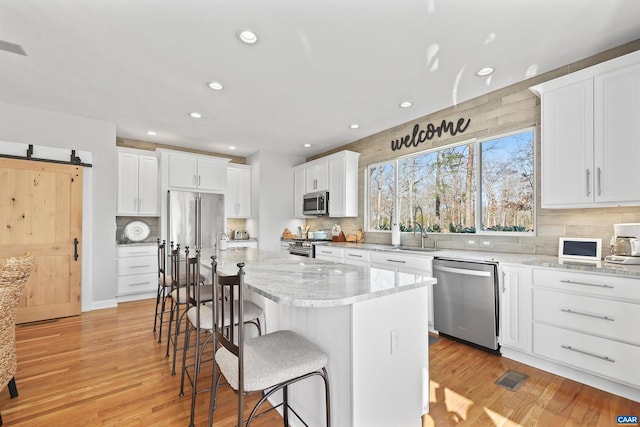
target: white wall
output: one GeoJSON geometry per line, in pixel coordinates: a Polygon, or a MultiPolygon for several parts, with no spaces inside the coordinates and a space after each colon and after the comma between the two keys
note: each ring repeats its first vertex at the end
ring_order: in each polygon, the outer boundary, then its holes
{"type": "Polygon", "coordinates": [[[0,103],[0,140],[42,146],[73,149],[92,153],[92,167],[83,183],[89,187],[83,193],[84,198],[90,197],[90,205],[83,215],[83,228],[89,227],[89,230],[83,229],[83,239],[92,241],[88,252],[92,255],[83,261],[82,293],[91,295],[90,307],[86,307],[83,300],[83,310],[115,305],[117,288],[116,277],[116,254],[114,237],[116,208],[116,128],[115,124],[18,105],[0,103]],[[87,219],[86,214],[92,216],[87,219]]]}
{"type": "Polygon", "coordinates": [[[293,194],[294,188],[292,167],[305,162],[305,157],[289,155],[278,152],[266,150],[262,150],[247,157],[247,164],[252,165],[252,218],[247,220],[247,228],[251,236],[257,236],[260,249],[280,251],[280,238],[285,227],[295,232],[298,226],[304,224],[303,220],[295,219],[293,212],[293,194]]]}

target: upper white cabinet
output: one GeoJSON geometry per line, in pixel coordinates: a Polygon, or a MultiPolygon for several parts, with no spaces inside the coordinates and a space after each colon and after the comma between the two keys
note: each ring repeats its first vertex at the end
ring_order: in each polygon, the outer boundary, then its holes
{"type": "Polygon", "coordinates": [[[218,193],[224,193],[226,189],[227,167],[228,159],[184,153],[180,153],[168,152],[168,184],[169,188],[175,188],[199,190],[218,193]]]}
{"type": "Polygon", "coordinates": [[[329,217],[358,217],[358,163],[359,153],[345,150],[298,166],[294,168],[294,216],[299,217],[304,217],[302,212],[303,194],[318,191],[329,191],[329,217]]]}
{"type": "Polygon", "coordinates": [[[225,206],[227,218],[247,218],[251,216],[251,166],[242,165],[227,166],[227,190],[225,194],[225,206]]]}
{"type": "Polygon", "coordinates": [[[117,156],[117,183],[118,187],[117,200],[117,215],[129,215],[134,216],[138,215],[153,216],[159,214],[158,203],[158,160],[153,153],[146,151],[123,149],[118,149],[117,156]]]}
{"type": "Polygon", "coordinates": [[[328,161],[322,161],[320,162],[311,164],[305,167],[305,189],[307,193],[318,191],[329,191],[329,176],[328,161]]]}
{"type": "Polygon", "coordinates": [[[640,162],[640,68],[640,50],[597,65],[530,88],[542,98],[542,143],[541,147],[542,193],[542,208],[554,208],[596,207],[640,204],[640,188],[637,184],[637,166],[640,162]]]}

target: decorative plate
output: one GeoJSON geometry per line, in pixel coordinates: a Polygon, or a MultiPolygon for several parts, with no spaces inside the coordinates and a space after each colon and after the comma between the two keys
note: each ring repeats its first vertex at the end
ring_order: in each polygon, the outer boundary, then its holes
{"type": "Polygon", "coordinates": [[[136,221],[132,221],[126,224],[124,230],[128,239],[134,242],[139,242],[145,240],[150,234],[150,227],[146,222],[137,220],[136,221]]]}

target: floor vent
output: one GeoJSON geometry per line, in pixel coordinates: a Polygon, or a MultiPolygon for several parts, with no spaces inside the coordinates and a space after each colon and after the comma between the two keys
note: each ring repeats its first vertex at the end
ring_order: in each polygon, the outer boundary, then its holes
{"type": "Polygon", "coordinates": [[[511,370],[509,370],[494,383],[497,384],[512,391],[516,391],[525,381],[528,377],[527,375],[511,370]]]}

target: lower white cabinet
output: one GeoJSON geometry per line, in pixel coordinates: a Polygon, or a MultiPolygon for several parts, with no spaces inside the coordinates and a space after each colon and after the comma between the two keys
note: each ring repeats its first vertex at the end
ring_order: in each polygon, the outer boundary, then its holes
{"type": "Polygon", "coordinates": [[[525,266],[500,263],[499,267],[501,272],[500,277],[500,329],[499,334],[501,346],[519,350],[530,351],[531,347],[530,342],[530,327],[531,325],[529,308],[530,304],[531,268],[525,266]]]}
{"type": "Polygon", "coordinates": [[[118,295],[124,295],[153,292],[157,290],[158,282],[157,244],[151,244],[149,245],[117,246],[117,273],[118,295]]]}
{"type": "Polygon", "coordinates": [[[337,262],[344,262],[344,248],[322,245],[316,245],[315,250],[315,258],[325,260],[337,262]]]}
{"type": "Polygon", "coordinates": [[[636,387],[640,387],[640,371],[639,367],[640,355],[640,347],[563,328],[535,322],[533,330],[533,344],[535,353],[539,355],[576,369],[584,370],[599,376],[603,376],[636,387]]]}
{"type": "Polygon", "coordinates": [[[532,310],[533,332],[532,349],[534,354],[573,368],[640,388],[640,337],[638,333],[640,322],[640,301],[637,291],[640,286],[640,280],[601,275],[569,272],[558,270],[533,269],[533,287],[532,310]]]}

